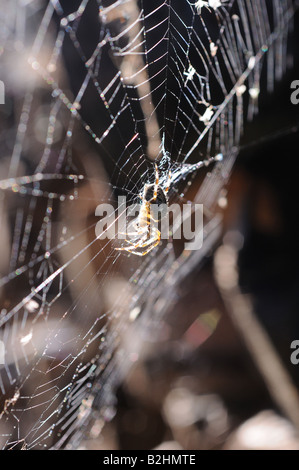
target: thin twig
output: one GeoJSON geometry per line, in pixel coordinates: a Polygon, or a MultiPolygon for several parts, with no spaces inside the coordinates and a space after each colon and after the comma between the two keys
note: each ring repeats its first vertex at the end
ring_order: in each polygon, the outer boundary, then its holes
{"type": "Polygon", "coordinates": [[[293,424],[298,431],[299,429],[299,397],[298,392],[291,378],[283,364],[268,335],[256,316],[253,309],[249,296],[242,294],[238,285],[238,273],[236,265],[237,259],[237,251],[231,246],[225,245],[219,248],[215,256],[215,277],[228,312],[237,328],[261,374],[274,401],[285,415],[293,424]]]}

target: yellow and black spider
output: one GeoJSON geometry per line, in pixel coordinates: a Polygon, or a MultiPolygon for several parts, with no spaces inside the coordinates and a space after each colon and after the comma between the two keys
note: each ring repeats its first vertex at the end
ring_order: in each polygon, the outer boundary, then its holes
{"type": "MultiPolygon", "coordinates": [[[[139,256],[143,256],[150,252],[154,248],[158,245],[161,239],[161,233],[156,226],[157,221],[153,216],[152,205],[155,204],[159,205],[164,204],[168,204],[168,199],[167,195],[169,190],[171,179],[171,172],[169,171],[165,186],[160,184],[159,170],[157,164],[155,164],[155,183],[150,184],[148,183],[144,185],[143,191],[140,196],[141,200],[141,205],[139,214],[132,223],[132,225],[134,232],[124,234],[127,236],[131,236],[132,240],[125,239],[125,243],[128,245],[115,249],[128,252],[139,256]]],[[[163,216],[161,212],[158,210],[159,217],[163,216]]]]}

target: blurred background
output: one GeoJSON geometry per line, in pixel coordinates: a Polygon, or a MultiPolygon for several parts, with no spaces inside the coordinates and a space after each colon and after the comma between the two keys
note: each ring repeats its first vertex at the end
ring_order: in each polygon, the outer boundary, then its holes
{"type": "MultiPolygon", "coordinates": [[[[137,125],[143,126],[141,106],[135,83],[128,87],[132,106],[123,113],[118,124],[121,132],[111,132],[100,146],[96,140],[110,126],[111,116],[103,112],[103,101],[87,79],[86,62],[92,59],[96,44],[103,42],[93,68],[100,88],[110,95],[110,112],[115,115],[125,104],[123,95],[113,88],[120,64],[104,41],[106,26],[116,37],[126,26],[127,17],[108,9],[115,2],[79,1],[14,1],[8,6],[1,2],[0,80],[5,84],[5,104],[0,104],[0,301],[1,339],[6,345],[5,365],[0,366],[0,442],[2,448],[65,448],[88,449],[299,449],[299,366],[291,362],[291,343],[299,338],[299,289],[297,205],[297,168],[299,108],[290,102],[291,82],[299,79],[298,14],[294,15],[294,25],[285,50],[287,71],[271,92],[265,90],[270,71],[262,74],[258,114],[246,124],[232,171],[223,178],[215,217],[222,216],[213,239],[205,238],[205,249],[200,259],[183,264],[181,260],[188,257],[181,247],[164,243],[156,258],[151,254],[140,260],[116,252],[110,242],[95,239],[95,210],[99,202],[116,204],[117,196],[125,194],[134,199],[142,182],[147,182],[152,164],[134,146],[127,157],[123,137],[135,134],[137,125]],[[179,266],[177,279],[170,275],[179,266]],[[131,124],[132,108],[135,118],[131,124]]],[[[193,201],[210,169],[183,182],[183,196],[193,201]]],[[[149,145],[144,128],[141,145],[149,145]]],[[[164,50],[155,51],[159,58],[164,50]]],[[[177,191],[170,197],[179,198],[177,191]]]]}

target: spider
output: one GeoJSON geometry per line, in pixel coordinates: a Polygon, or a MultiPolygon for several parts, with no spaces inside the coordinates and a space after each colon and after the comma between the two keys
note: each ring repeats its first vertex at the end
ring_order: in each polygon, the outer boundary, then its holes
{"type": "Polygon", "coordinates": [[[183,72],[183,74],[187,77],[185,82],[185,86],[189,80],[192,80],[196,72],[195,68],[190,64],[188,70],[183,72]]]}
{"type": "Polygon", "coordinates": [[[222,1],[225,2],[228,0],[197,0],[195,4],[194,5],[197,10],[197,12],[200,16],[202,8],[207,8],[210,13],[211,11],[210,7],[211,8],[215,10],[215,11],[222,6],[222,1]]]}
{"type": "Polygon", "coordinates": [[[155,183],[151,184],[145,184],[143,191],[140,195],[141,201],[141,205],[139,215],[133,220],[132,225],[135,231],[131,233],[127,233],[124,235],[132,237],[132,241],[127,239],[124,241],[128,244],[116,250],[125,251],[140,256],[144,256],[147,254],[160,243],[161,237],[161,233],[157,227],[153,224],[158,222],[164,215],[160,211],[158,220],[154,219],[151,210],[153,204],[168,204],[168,199],[167,195],[170,187],[171,177],[171,171],[169,171],[165,189],[160,184],[160,178],[157,164],[155,164],[155,183]]]}

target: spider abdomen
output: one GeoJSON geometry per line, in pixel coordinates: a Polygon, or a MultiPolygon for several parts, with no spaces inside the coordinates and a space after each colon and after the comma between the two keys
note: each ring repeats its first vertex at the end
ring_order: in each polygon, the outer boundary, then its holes
{"type": "Polygon", "coordinates": [[[144,188],[143,199],[147,202],[151,203],[151,204],[155,203],[158,205],[165,204],[169,203],[166,195],[163,189],[159,186],[157,188],[157,194],[155,198],[155,184],[146,184],[144,188]]]}
{"type": "Polygon", "coordinates": [[[167,215],[168,207],[168,199],[163,189],[159,186],[155,188],[155,184],[146,184],[144,188],[143,197],[143,204],[147,206],[147,210],[153,221],[157,222],[167,215]]]}

